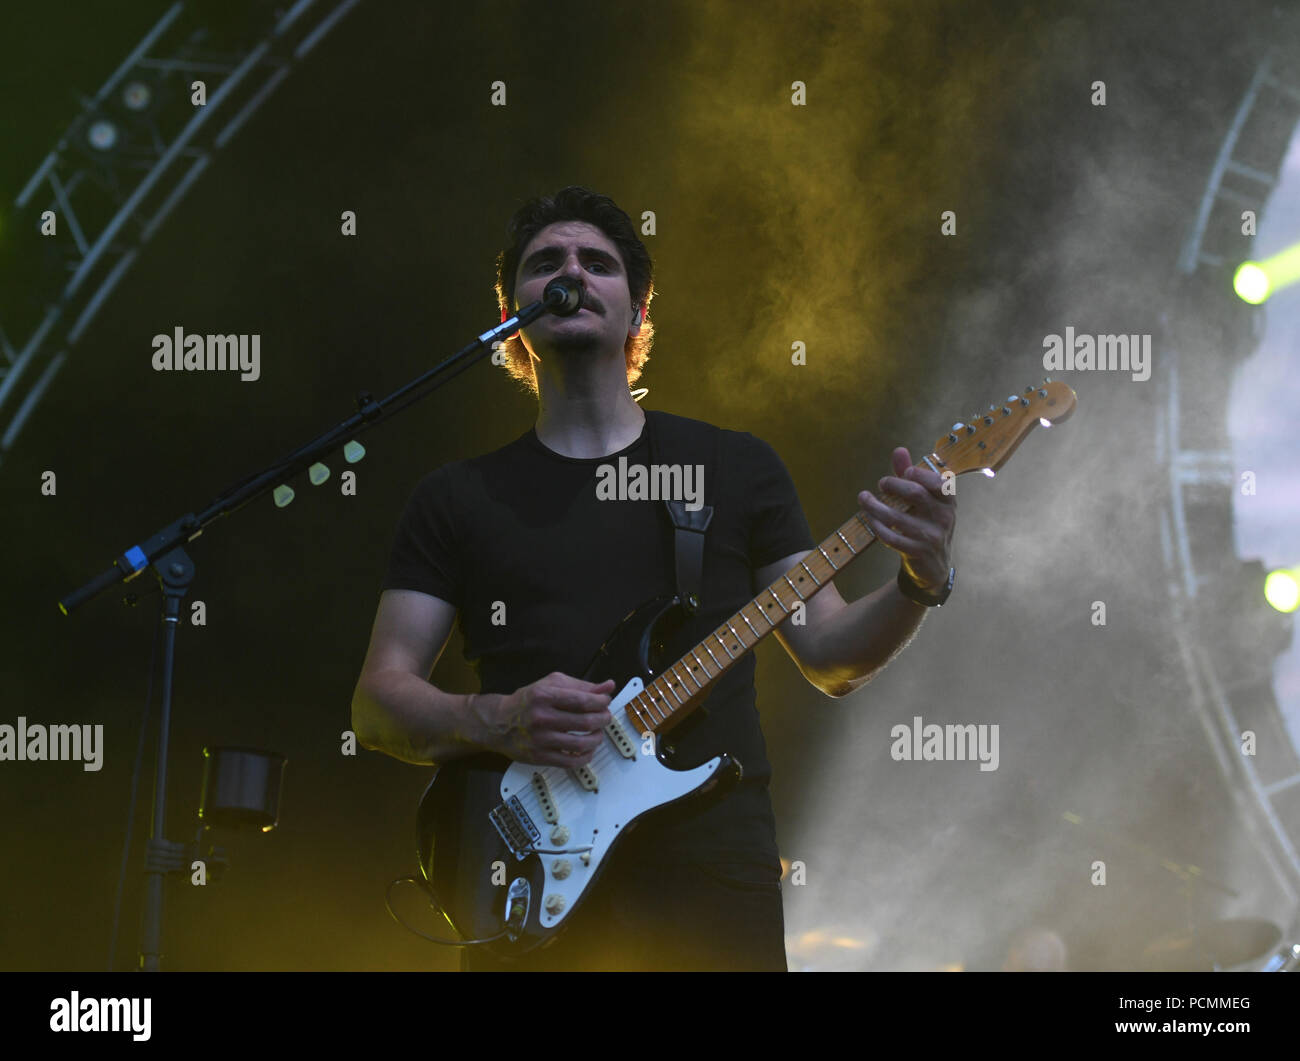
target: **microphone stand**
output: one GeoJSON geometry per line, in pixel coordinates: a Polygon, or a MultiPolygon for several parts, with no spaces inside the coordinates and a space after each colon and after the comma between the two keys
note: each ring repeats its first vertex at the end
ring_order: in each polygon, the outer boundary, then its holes
{"type": "Polygon", "coordinates": [[[163,589],[162,616],[165,625],[161,704],[150,833],[145,857],[146,894],[140,934],[139,971],[160,970],[165,878],[168,873],[187,870],[187,846],[165,840],[166,785],[176,630],[184,597],[197,572],[183,545],[199,537],[215,520],[232,513],[345,443],[345,460],[354,464],[365,452],[351,437],[397,414],[454,378],[488,353],[494,342],[524,327],[548,311],[565,316],[574,314],[582,303],[583,286],[572,278],[560,277],[548,284],[541,297],[385,398],[377,400],[365,390],[356,397],[357,412],[302,447],[224,491],[199,513],[188,513],[121,553],[109,568],[58,601],[64,616],[119,582],[128,582],[150,569],[163,589]]]}

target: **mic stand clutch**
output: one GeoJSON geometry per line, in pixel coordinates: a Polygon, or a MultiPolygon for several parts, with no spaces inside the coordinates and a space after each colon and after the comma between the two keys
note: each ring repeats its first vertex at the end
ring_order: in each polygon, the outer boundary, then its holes
{"type": "Polygon", "coordinates": [[[150,835],[146,853],[146,890],[140,935],[139,970],[158,971],[161,961],[164,885],[175,846],[165,838],[166,788],[175,639],[183,599],[197,569],[182,546],[200,536],[216,520],[235,511],[276,486],[276,503],[282,507],[292,499],[293,493],[282,481],[318,463],[324,456],[344,445],[345,459],[354,464],[365,451],[352,437],[404,410],[481,359],[498,339],[508,336],[549,311],[567,317],[580,309],[584,291],[578,280],[560,276],[546,286],[542,297],[487,331],[431,369],[379,401],[363,390],[357,399],[357,412],[305,445],[221,493],[203,510],[185,515],[118,555],[112,565],[58,602],[64,615],[121,582],[128,582],[150,569],[163,591],[162,619],[165,624],[162,686],[150,835]]]}

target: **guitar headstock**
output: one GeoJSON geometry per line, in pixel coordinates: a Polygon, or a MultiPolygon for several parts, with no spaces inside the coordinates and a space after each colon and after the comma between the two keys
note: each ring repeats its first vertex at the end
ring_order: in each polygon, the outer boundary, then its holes
{"type": "Polygon", "coordinates": [[[1076,402],[1075,393],[1067,384],[1047,378],[1038,386],[1029,386],[1021,395],[1012,395],[970,420],[954,424],[950,432],[936,441],[933,452],[941,461],[940,469],[957,475],[979,470],[989,475],[999,470],[1031,430],[1041,422],[1045,426],[1061,423],[1073,413],[1076,402]]]}

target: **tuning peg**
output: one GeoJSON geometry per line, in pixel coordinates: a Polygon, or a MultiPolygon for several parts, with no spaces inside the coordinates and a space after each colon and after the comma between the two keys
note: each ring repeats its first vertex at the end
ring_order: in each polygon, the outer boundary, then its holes
{"type": "Polygon", "coordinates": [[[312,485],[320,485],[327,481],[330,475],[330,471],[327,466],[320,462],[315,462],[309,469],[309,479],[312,485]]]}
{"type": "Polygon", "coordinates": [[[363,459],[366,452],[365,448],[358,442],[354,441],[348,442],[345,446],[343,451],[345,459],[349,463],[356,463],[363,459]]]}
{"type": "Polygon", "coordinates": [[[273,492],[274,503],[281,508],[285,507],[291,503],[294,498],[295,494],[292,488],[286,485],[282,484],[275,488],[273,492]]]}

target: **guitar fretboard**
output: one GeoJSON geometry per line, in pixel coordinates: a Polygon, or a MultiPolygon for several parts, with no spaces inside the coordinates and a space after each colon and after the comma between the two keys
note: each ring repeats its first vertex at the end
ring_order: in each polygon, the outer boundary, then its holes
{"type": "MultiPolygon", "coordinates": [[[[702,703],[711,685],[789,617],[801,602],[806,602],[878,539],[868,525],[861,509],[806,556],[646,685],[642,692],[628,702],[627,709],[639,724],[641,733],[659,733],[679,723],[702,703]]],[[[887,505],[903,513],[911,510],[906,502],[877,494],[887,505]]],[[[944,463],[933,453],[920,465],[935,469],[944,463]]]]}

